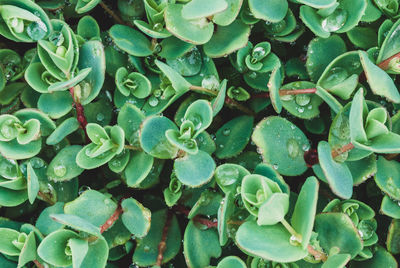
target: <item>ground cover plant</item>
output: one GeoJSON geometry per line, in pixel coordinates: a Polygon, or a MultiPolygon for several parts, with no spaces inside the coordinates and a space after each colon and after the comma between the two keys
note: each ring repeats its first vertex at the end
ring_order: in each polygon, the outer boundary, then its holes
{"type": "Polygon", "coordinates": [[[398,0],[50,0],[0,0],[0,267],[69,267],[78,268],[151,267],[234,268],[291,267],[397,267],[396,257],[400,252],[400,99],[398,76],[400,72],[400,13],[398,0]]]}

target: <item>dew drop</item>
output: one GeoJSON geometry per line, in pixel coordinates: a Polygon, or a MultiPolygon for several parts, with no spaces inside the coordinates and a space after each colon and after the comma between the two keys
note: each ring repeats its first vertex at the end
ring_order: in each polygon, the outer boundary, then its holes
{"type": "Polygon", "coordinates": [[[298,156],[299,154],[300,148],[298,142],[294,139],[289,139],[287,142],[287,147],[288,153],[291,158],[294,158],[298,156]]]}
{"type": "Polygon", "coordinates": [[[339,8],[337,8],[333,13],[324,19],[322,20],[321,25],[324,30],[328,32],[333,32],[339,30],[345,23],[347,19],[347,11],[343,9],[339,8]]]}
{"type": "Polygon", "coordinates": [[[67,170],[66,171],[66,167],[65,166],[60,164],[61,165],[56,165],[53,169],[54,174],[59,177],[61,177],[65,175],[67,170]]]}
{"type": "Polygon", "coordinates": [[[102,121],[103,121],[105,117],[103,113],[98,113],[96,117],[96,120],[101,122],[102,121]]]}
{"type": "Polygon", "coordinates": [[[295,100],[297,104],[301,106],[305,106],[309,104],[311,100],[310,96],[307,94],[298,94],[300,95],[296,95],[295,100]]]}
{"type": "Polygon", "coordinates": [[[28,25],[26,31],[28,35],[32,40],[36,41],[41,39],[45,36],[47,32],[47,28],[45,24],[40,20],[33,22],[28,25]]]}
{"type": "Polygon", "coordinates": [[[229,135],[231,131],[231,130],[227,128],[225,129],[224,129],[222,133],[223,133],[224,136],[229,136],[229,135]]]}
{"type": "Polygon", "coordinates": [[[148,101],[149,105],[152,107],[154,107],[158,105],[159,101],[155,96],[151,96],[148,101]]]}

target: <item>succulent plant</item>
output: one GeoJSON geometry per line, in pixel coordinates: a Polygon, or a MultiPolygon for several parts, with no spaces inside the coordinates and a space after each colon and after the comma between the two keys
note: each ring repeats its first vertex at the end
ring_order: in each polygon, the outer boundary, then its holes
{"type": "Polygon", "coordinates": [[[0,267],[64,267],[81,268],[148,267],[237,268],[286,267],[290,268],[321,267],[396,267],[400,246],[400,96],[397,77],[400,73],[400,13],[398,0],[52,0],[0,0],[0,267]]]}

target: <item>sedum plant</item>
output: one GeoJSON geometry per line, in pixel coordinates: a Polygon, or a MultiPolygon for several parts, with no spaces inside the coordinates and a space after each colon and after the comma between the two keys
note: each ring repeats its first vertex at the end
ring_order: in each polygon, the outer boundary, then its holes
{"type": "Polygon", "coordinates": [[[256,268],[266,267],[323,268],[352,267],[396,267],[400,248],[400,98],[398,78],[400,71],[400,13],[398,0],[130,0],[0,0],[0,267],[42,268],[46,267],[99,268],[129,267],[256,268]]]}

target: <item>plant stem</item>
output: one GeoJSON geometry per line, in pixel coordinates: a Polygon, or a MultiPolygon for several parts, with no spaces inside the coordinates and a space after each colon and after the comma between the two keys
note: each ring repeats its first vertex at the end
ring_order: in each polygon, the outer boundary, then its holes
{"type": "Polygon", "coordinates": [[[42,198],[42,200],[46,202],[47,203],[52,206],[53,205],[56,203],[52,201],[46,194],[41,191],[39,191],[38,194],[38,196],[42,198]]]}
{"type": "Polygon", "coordinates": [[[83,107],[75,97],[74,91],[74,87],[72,87],[69,89],[72,97],[77,114],[77,119],[79,123],[85,134],[86,143],[89,143],[89,138],[87,134],[86,127],[88,123],[84,113],[84,109],[83,107]]]}
{"type": "Polygon", "coordinates": [[[142,150],[140,149],[142,148],[131,145],[124,145],[124,148],[129,150],[140,151],[142,150]]]}
{"type": "MultiPolygon", "coordinates": [[[[249,115],[254,116],[256,115],[253,111],[245,106],[234,100],[226,96],[225,100],[225,104],[227,104],[227,105],[235,108],[249,115]]],[[[190,90],[192,90],[208,94],[213,96],[217,96],[219,94],[216,91],[201,87],[192,85],[192,86],[189,87],[190,90]]]]}
{"type": "MultiPolygon", "coordinates": [[[[122,214],[123,210],[121,206],[121,204],[119,203],[117,208],[107,221],[100,227],[100,233],[102,233],[104,232],[112,226],[118,219],[121,214],[122,214]]],[[[120,202],[123,200],[121,198],[121,200],[120,202]]]]}
{"type": "Polygon", "coordinates": [[[216,91],[205,88],[198,86],[193,85],[189,87],[190,90],[201,91],[199,92],[207,93],[211,95],[216,96],[218,95],[218,91],[217,93],[216,91]]]}
{"type": "Polygon", "coordinates": [[[335,150],[332,150],[332,158],[334,158],[340,155],[353,149],[354,147],[354,146],[351,142],[347,144],[342,146],[342,147],[335,150]]]}
{"type": "MultiPolygon", "coordinates": [[[[287,90],[283,89],[279,90],[279,94],[280,96],[291,95],[308,94],[312,94],[316,93],[317,89],[315,88],[308,88],[306,89],[299,89],[287,90]]],[[[264,92],[262,93],[258,93],[253,95],[252,97],[255,98],[268,98],[270,97],[270,93],[268,92],[264,92]]]]}
{"type": "MultiPolygon", "coordinates": [[[[192,219],[195,222],[197,222],[204,225],[208,228],[215,228],[218,226],[218,222],[217,219],[209,220],[211,219],[202,218],[199,214],[192,219]]],[[[186,216],[186,217],[189,215],[190,211],[185,207],[181,205],[176,205],[171,209],[186,216]]],[[[232,224],[234,224],[233,222],[232,224]]]]}
{"type": "Polygon", "coordinates": [[[225,104],[227,104],[229,106],[234,107],[239,110],[251,116],[255,116],[256,114],[255,112],[243,105],[233,99],[226,96],[225,100],[225,104]]]}
{"type": "Polygon", "coordinates": [[[106,12],[107,13],[118,23],[123,25],[126,24],[129,26],[133,26],[129,23],[126,23],[117,15],[102,1],[99,2],[100,5],[106,12]]]}
{"type": "Polygon", "coordinates": [[[37,260],[33,260],[33,261],[35,264],[37,268],[44,268],[44,266],[37,260]]]}
{"type": "Polygon", "coordinates": [[[302,239],[301,235],[297,233],[289,223],[284,219],[281,222],[283,225],[289,232],[292,236],[294,236],[297,242],[301,243],[302,239]]]}
{"type": "Polygon", "coordinates": [[[169,229],[169,228],[171,224],[173,214],[171,210],[168,210],[167,214],[167,218],[162,232],[162,237],[160,242],[158,246],[158,254],[156,264],[156,266],[161,266],[162,262],[164,256],[163,255],[166,249],[166,242],[169,229]]]}
{"type": "Polygon", "coordinates": [[[307,246],[308,253],[312,255],[317,260],[322,260],[324,263],[327,259],[327,255],[324,253],[316,250],[310,245],[307,246]]]}

